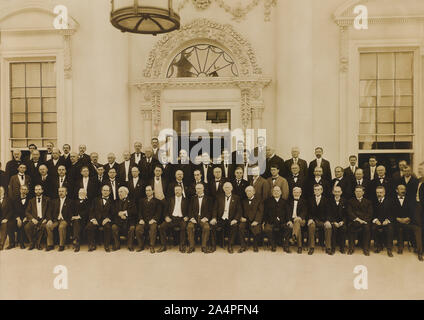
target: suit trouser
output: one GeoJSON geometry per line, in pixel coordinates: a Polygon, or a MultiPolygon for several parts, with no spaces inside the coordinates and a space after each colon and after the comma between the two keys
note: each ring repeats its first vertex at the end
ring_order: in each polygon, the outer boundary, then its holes
{"type": "Polygon", "coordinates": [[[24,229],[26,234],[29,241],[31,245],[36,245],[34,244],[40,245],[43,237],[45,235],[46,231],[46,223],[41,223],[41,221],[40,221],[36,224],[35,224],[31,221],[29,221],[25,224],[24,229]]]}
{"type": "Polygon", "coordinates": [[[187,223],[183,218],[173,217],[171,222],[168,222],[164,221],[160,226],[160,239],[162,246],[166,246],[166,239],[169,229],[171,229],[175,227],[179,227],[180,229],[179,239],[180,241],[180,246],[185,246],[186,244],[186,231],[187,223]]]}
{"type": "Polygon", "coordinates": [[[363,237],[362,245],[364,250],[369,250],[370,244],[370,225],[369,223],[365,224],[362,224],[356,221],[353,221],[349,226],[348,230],[349,238],[349,249],[354,249],[356,236],[357,236],[357,233],[362,231],[363,237]]]}
{"type": "Polygon", "coordinates": [[[414,235],[416,245],[418,254],[422,254],[422,231],[420,226],[412,224],[406,224],[396,223],[396,228],[398,232],[398,247],[402,249],[404,248],[404,231],[412,231],[414,235]]]}
{"type": "Polygon", "coordinates": [[[378,225],[374,223],[373,223],[372,227],[372,231],[374,235],[375,245],[375,246],[379,247],[383,247],[384,237],[385,235],[386,241],[386,248],[388,249],[392,249],[393,247],[393,232],[394,234],[392,223],[390,223],[386,225],[378,225]]]}
{"type": "Polygon", "coordinates": [[[95,244],[95,239],[96,231],[97,231],[99,227],[103,226],[104,236],[104,246],[105,248],[109,248],[111,240],[111,223],[109,222],[102,226],[102,225],[95,225],[91,222],[90,221],[87,225],[86,229],[87,233],[87,237],[89,246],[94,246],[95,244]]]}
{"type": "Polygon", "coordinates": [[[201,244],[202,248],[206,248],[208,240],[209,240],[210,232],[210,226],[208,222],[203,223],[205,222],[198,221],[197,223],[189,222],[187,228],[187,232],[190,249],[195,247],[195,228],[201,228],[202,232],[201,239],[201,244]]]}
{"type": "Polygon", "coordinates": [[[53,233],[56,228],[58,228],[59,236],[59,245],[61,246],[65,246],[66,240],[66,235],[67,227],[68,225],[66,221],[62,220],[61,221],[57,221],[52,223],[51,225],[47,225],[46,227],[47,235],[47,246],[53,246],[54,244],[54,235],[53,233]]]}
{"type": "Polygon", "coordinates": [[[332,249],[335,249],[337,244],[337,241],[340,248],[340,249],[344,249],[346,245],[346,239],[347,229],[345,224],[341,225],[343,226],[338,227],[338,228],[333,225],[332,232],[333,230],[332,237],[332,249]]]}
{"type": "Polygon", "coordinates": [[[229,238],[229,244],[231,247],[234,243],[236,238],[238,226],[238,224],[231,225],[231,221],[227,219],[228,220],[224,220],[220,219],[221,220],[217,220],[217,222],[215,225],[211,225],[211,243],[212,247],[216,247],[216,233],[218,229],[221,229],[225,236],[226,233],[227,234],[229,238]]]}
{"type": "Polygon", "coordinates": [[[312,223],[308,225],[309,245],[310,248],[315,248],[315,244],[316,240],[315,241],[316,231],[318,229],[324,229],[325,239],[325,245],[326,249],[330,249],[332,244],[331,240],[332,232],[332,228],[331,223],[329,226],[325,226],[325,222],[317,220],[314,220],[313,223],[312,223]]]}
{"type": "Polygon", "coordinates": [[[297,219],[292,221],[293,225],[291,226],[289,226],[285,225],[284,228],[288,228],[287,232],[288,232],[287,236],[287,240],[285,240],[288,247],[288,239],[290,235],[290,231],[293,236],[296,237],[297,245],[299,248],[302,247],[303,243],[302,228],[303,227],[305,226],[306,222],[305,220],[297,219]]]}
{"type": "Polygon", "coordinates": [[[274,229],[275,228],[276,228],[280,229],[280,225],[279,223],[275,224],[272,224],[266,223],[263,230],[270,242],[272,247],[275,247],[276,245],[276,233],[274,229]]]}
{"type": "Polygon", "coordinates": [[[157,234],[157,223],[151,223],[153,224],[146,223],[144,224],[138,224],[135,229],[136,239],[137,239],[138,247],[140,248],[144,246],[145,237],[144,235],[146,230],[148,229],[149,233],[149,239],[150,247],[153,248],[155,247],[157,234]]]}
{"type": "MultiPolygon", "coordinates": [[[[4,245],[7,237],[7,232],[9,221],[6,223],[1,223],[0,230],[0,248],[3,248],[4,245]]],[[[10,239],[9,242],[11,241],[10,239]]]]}
{"type": "Polygon", "coordinates": [[[71,222],[72,227],[73,237],[74,244],[78,244],[80,243],[81,233],[81,228],[82,220],[80,219],[76,219],[71,222]]]}
{"type": "Polygon", "coordinates": [[[21,227],[18,227],[16,219],[11,219],[13,220],[8,220],[8,222],[4,224],[1,224],[0,231],[0,246],[3,247],[5,243],[7,237],[9,237],[9,245],[11,246],[15,246],[15,231],[17,231],[18,239],[19,243],[22,245],[24,244],[24,240],[23,235],[24,231],[22,222],[21,227]]]}
{"type": "Polygon", "coordinates": [[[247,221],[245,222],[241,222],[239,226],[240,237],[240,241],[241,247],[246,248],[247,246],[245,239],[247,236],[248,227],[250,229],[253,235],[254,240],[253,244],[255,248],[258,244],[259,237],[261,233],[262,229],[260,224],[253,226],[250,224],[254,221],[251,222],[247,221]]]}
{"type": "Polygon", "coordinates": [[[120,247],[120,233],[127,235],[127,238],[128,248],[133,248],[133,245],[135,233],[135,227],[134,225],[130,225],[128,221],[119,221],[118,223],[114,223],[112,226],[112,233],[115,247],[118,248],[120,247]]]}

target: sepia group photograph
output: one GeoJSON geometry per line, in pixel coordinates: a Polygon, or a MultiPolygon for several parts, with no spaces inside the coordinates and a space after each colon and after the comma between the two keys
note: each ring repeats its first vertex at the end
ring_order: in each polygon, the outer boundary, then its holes
{"type": "Polygon", "coordinates": [[[0,0],[0,300],[132,300],[155,314],[152,319],[223,318],[269,319],[284,306],[276,302],[300,300],[424,300],[424,0],[0,0]]]}

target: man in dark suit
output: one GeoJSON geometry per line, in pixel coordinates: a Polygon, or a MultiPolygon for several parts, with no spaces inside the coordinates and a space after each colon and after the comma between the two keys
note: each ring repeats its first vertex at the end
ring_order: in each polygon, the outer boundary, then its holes
{"type": "Polygon", "coordinates": [[[368,163],[364,165],[363,172],[364,170],[364,176],[367,180],[372,181],[374,180],[377,175],[376,168],[377,170],[377,160],[375,156],[371,156],[369,159],[368,163]]]}
{"type": "Polygon", "coordinates": [[[153,152],[151,147],[147,147],[145,150],[145,157],[142,158],[138,165],[140,170],[143,182],[146,184],[153,178],[154,174],[154,168],[160,163],[154,158],[153,157],[153,152]]]}
{"type": "Polygon", "coordinates": [[[159,142],[158,138],[155,137],[151,139],[151,141],[152,155],[154,159],[159,160],[160,152],[159,142]]]}
{"type": "Polygon", "coordinates": [[[323,187],[323,192],[325,197],[326,195],[328,198],[331,193],[331,182],[327,180],[323,177],[323,168],[321,167],[315,167],[314,172],[314,176],[308,180],[305,184],[304,189],[305,196],[310,198],[314,196],[314,187],[317,183],[323,187]]]}
{"type": "Polygon", "coordinates": [[[152,254],[155,253],[155,249],[157,232],[157,226],[161,218],[164,207],[161,203],[161,201],[154,197],[154,193],[153,189],[151,185],[146,185],[145,190],[146,198],[139,199],[138,212],[138,220],[136,228],[136,237],[138,245],[137,252],[141,252],[144,248],[144,243],[145,239],[144,234],[149,231],[149,239],[150,251],[152,254]]]}
{"type": "Polygon", "coordinates": [[[248,186],[245,191],[246,193],[247,199],[243,200],[242,205],[243,211],[239,227],[241,249],[240,247],[239,254],[247,250],[246,240],[248,228],[250,229],[253,235],[253,248],[254,252],[258,252],[258,241],[263,228],[261,228],[263,215],[264,210],[263,201],[255,196],[255,188],[252,186],[248,186]]]}
{"type": "Polygon", "coordinates": [[[201,161],[202,162],[197,165],[192,165],[193,172],[193,174],[195,170],[200,170],[202,177],[203,183],[207,184],[214,179],[213,171],[214,167],[211,161],[210,157],[208,153],[203,153],[201,157],[201,161]]]}
{"type": "Polygon", "coordinates": [[[81,164],[83,163],[78,160],[78,154],[74,152],[72,152],[69,157],[71,162],[69,167],[67,169],[67,173],[69,180],[71,184],[76,184],[81,177],[81,169],[83,165],[81,164]]]}
{"type": "Polygon", "coordinates": [[[89,221],[86,227],[87,236],[89,249],[87,250],[90,252],[96,250],[95,243],[95,235],[97,230],[102,227],[104,232],[104,247],[106,252],[110,252],[111,232],[111,228],[114,210],[114,206],[113,202],[110,198],[110,188],[108,185],[104,185],[101,190],[102,196],[97,198],[93,200],[93,204],[89,216],[89,221]]]}
{"type": "Polygon", "coordinates": [[[8,184],[7,186],[6,180],[6,176],[5,171],[1,170],[1,161],[0,164],[0,186],[3,186],[7,191],[8,184]]]}
{"type": "Polygon", "coordinates": [[[290,173],[293,164],[297,164],[299,167],[299,175],[303,177],[303,178],[307,178],[308,176],[308,165],[306,161],[302,159],[299,158],[300,153],[300,149],[297,147],[292,147],[291,152],[292,158],[288,160],[285,161],[286,171],[288,173],[290,173]]]}
{"type": "Polygon", "coordinates": [[[228,150],[224,149],[222,152],[221,157],[221,161],[219,165],[217,165],[221,168],[223,177],[228,181],[233,179],[235,177],[234,173],[236,166],[235,164],[231,162],[231,158],[230,154],[228,150]]]}
{"type": "Polygon", "coordinates": [[[22,164],[19,165],[18,170],[18,174],[15,175],[11,177],[8,187],[8,197],[14,200],[18,199],[20,195],[20,187],[23,185],[27,186],[28,190],[31,190],[32,186],[31,179],[29,175],[26,175],[26,165],[22,163],[22,164]]]}
{"type": "Polygon", "coordinates": [[[419,180],[415,177],[413,175],[411,166],[407,165],[403,167],[403,176],[395,182],[397,188],[398,185],[404,185],[406,188],[406,197],[408,197],[413,203],[416,196],[417,190],[418,188],[419,180]]]}
{"type": "Polygon", "coordinates": [[[87,197],[87,193],[84,189],[80,189],[78,193],[78,198],[74,202],[74,209],[71,215],[70,221],[72,229],[73,239],[74,252],[79,252],[80,248],[80,243],[82,227],[85,225],[88,218],[89,217],[90,203],[87,197]]]}
{"type": "Polygon", "coordinates": [[[25,249],[24,238],[24,224],[26,216],[26,209],[28,205],[29,201],[29,188],[25,185],[20,187],[20,197],[17,199],[12,201],[12,205],[13,221],[10,221],[9,225],[7,226],[11,228],[7,231],[9,238],[9,245],[10,249],[15,247],[16,242],[15,237],[15,230],[17,234],[17,239],[19,243],[21,249],[25,249]]]}
{"type": "Polygon", "coordinates": [[[263,178],[260,175],[260,170],[259,166],[256,165],[252,167],[252,176],[250,179],[250,185],[254,187],[255,191],[255,198],[257,198],[261,201],[263,201],[268,198],[271,194],[270,190],[270,186],[268,182],[263,178]]]}
{"type": "Polygon", "coordinates": [[[117,175],[119,178],[122,185],[128,185],[128,183],[132,176],[131,169],[136,166],[135,162],[131,162],[131,155],[129,151],[125,151],[123,154],[123,158],[124,160],[118,167],[118,171],[117,175]]]}
{"type": "Polygon", "coordinates": [[[249,182],[248,181],[243,179],[243,168],[239,167],[237,167],[235,171],[235,178],[231,181],[233,188],[233,193],[239,197],[241,201],[245,199],[246,197],[245,189],[249,186],[249,182]]]}
{"type": "Polygon", "coordinates": [[[144,156],[144,154],[142,151],[142,143],[138,142],[135,142],[134,145],[134,153],[131,154],[131,162],[138,166],[139,164],[139,163],[144,156]]]}
{"type": "Polygon", "coordinates": [[[245,149],[244,142],[240,140],[241,141],[237,141],[236,148],[236,150],[232,152],[231,156],[232,164],[234,164],[236,167],[244,163],[244,155],[245,149]]]}
{"type": "Polygon", "coordinates": [[[165,154],[167,153],[161,153],[160,156],[159,161],[160,159],[160,164],[159,164],[162,168],[162,176],[168,181],[170,181],[174,179],[175,177],[175,168],[173,164],[169,163],[169,160],[167,155],[165,154]]]}
{"type": "MultiPolygon", "coordinates": [[[[284,226],[286,222],[285,220],[287,216],[286,210],[288,205],[286,201],[282,196],[282,192],[280,187],[277,185],[272,187],[272,196],[265,200],[264,205],[264,209],[263,222],[265,223],[264,228],[264,232],[269,240],[271,244],[271,251],[274,252],[276,251],[276,231],[280,230],[282,226],[284,226]]],[[[283,239],[288,238],[290,230],[287,228],[283,228],[284,236],[283,234],[283,239]]],[[[284,252],[290,253],[288,246],[284,246],[284,252]]]]}
{"type": "Polygon", "coordinates": [[[348,254],[351,255],[354,253],[355,241],[357,233],[361,231],[363,236],[362,241],[363,251],[365,256],[369,256],[370,238],[371,224],[371,220],[373,216],[373,211],[372,202],[364,198],[365,190],[364,186],[359,185],[355,187],[355,197],[348,201],[348,219],[349,223],[348,227],[349,237],[349,247],[348,254]]]}
{"type": "Polygon", "coordinates": [[[301,188],[302,190],[305,188],[306,180],[306,175],[304,176],[300,174],[300,168],[299,164],[292,164],[291,166],[290,173],[287,179],[288,184],[289,188],[289,198],[292,197],[294,188],[297,187],[301,188]]]}
{"type": "Polygon", "coordinates": [[[71,154],[71,146],[68,144],[64,144],[62,148],[63,154],[61,155],[61,159],[65,165],[65,166],[68,171],[71,165],[70,152],[71,154]]]}
{"type": "Polygon", "coordinates": [[[98,168],[103,165],[99,163],[98,160],[99,156],[97,152],[94,152],[90,153],[90,163],[88,164],[89,172],[90,170],[90,175],[91,177],[95,177],[98,176],[98,168]]]}
{"type": "Polygon", "coordinates": [[[97,193],[98,187],[97,182],[95,178],[89,176],[89,170],[87,166],[83,166],[80,171],[80,177],[75,184],[73,188],[74,194],[74,199],[78,198],[78,193],[81,188],[85,190],[87,194],[88,199],[90,202],[96,198],[97,197],[97,193]]]}
{"type": "Polygon", "coordinates": [[[123,186],[119,180],[117,178],[117,173],[115,169],[113,168],[111,168],[108,172],[108,178],[105,182],[104,185],[108,185],[110,188],[110,198],[114,204],[119,198],[118,191],[121,186],[123,186]]]}
{"type": "Polygon", "coordinates": [[[228,236],[228,247],[227,249],[230,254],[234,253],[233,247],[237,233],[238,224],[242,215],[242,206],[240,198],[235,194],[233,194],[233,186],[230,182],[226,182],[223,187],[224,193],[219,195],[214,203],[213,216],[212,220],[210,221],[211,229],[211,241],[212,251],[216,251],[216,232],[219,230],[228,236]]]}
{"type": "Polygon", "coordinates": [[[289,188],[288,183],[286,179],[280,175],[280,170],[278,166],[279,165],[273,164],[270,169],[271,175],[268,179],[267,177],[267,182],[269,186],[270,193],[272,193],[272,188],[275,186],[279,186],[282,193],[282,199],[287,200],[289,196],[289,188]]]}
{"type": "Polygon", "coordinates": [[[265,179],[267,179],[271,177],[271,168],[274,167],[278,167],[280,176],[286,178],[288,175],[288,171],[286,171],[286,166],[284,160],[282,158],[275,154],[275,150],[272,148],[267,146],[266,149],[266,166],[265,171],[260,175],[265,179]]]}
{"type": "Polygon", "coordinates": [[[97,176],[95,177],[95,181],[97,185],[97,190],[96,197],[101,195],[101,187],[106,183],[108,178],[106,174],[105,175],[105,170],[103,165],[102,165],[97,168],[97,176]]]}
{"type": "Polygon", "coordinates": [[[404,168],[408,165],[407,161],[402,159],[403,160],[399,160],[398,165],[398,170],[394,171],[392,175],[392,180],[396,182],[396,183],[402,178],[404,173],[403,172],[404,168]]]}
{"type": "Polygon", "coordinates": [[[79,152],[78,156],[79,160],[82,164],[83,165],[87,166],[90,164],[91,160],[89,155],[87,154],[86,153],[87,148],[86,145],[82,144],[83,145],[79,145],[79,152]]]}
{"type": "Polygon", "coordinates": [[[27,167],[27,173],[30,177],[32,182],[33,181],[37,181],[39,178],[39,166],[43,164],[43,163],[40,159],[40,153],[38,150],[34,150],[32,154],[32,158],[31,159],[26,161],[25,163],[27,167]]]}
{"type": "Polygon", "coordinates": [[[186,150],[182,149],[179,153],[179,157],[178,162],[175,166],[174,169],[176,173],[177,169],[182,171],[184,175],[184,184],[188,186],[193,182],[192,171],[192,163],[191,163],[186,150]]]}
{"type": "Polygon", "coordinates": [[[213,170],[213,174],[214,178],[208,182],[208,190],[209,194],[212,199],[216,199],[219,194],[223,194],[224,193],[223,188],[224,183],[228,181],[222,177],[222,171],[220,167],[215,167],[213,170]]]}
{"type": "Polygon", "coordinates": [[[131,168],[131,177],[126,185],[129,191],[129,198],[135,202],[137,205],[139,201],[144,195],[143,189],[144,187],[141,180],[138,167],[135,166],[131,168]]]}
{"type": "Polygon", "coordinates": [[[199,183],[195,188],[196,190],[196,195],[191,198],[189,205],[189,211],[188,215],[189,219],[187,227],[189,246],[188,253],[194,252],[195,248],[195,239],[194,239],[196,227],[200,228],[202,233],[201,236],[201,249],[203,253],[211,253],[207,246],[210,234],[210,227],[209,222],[212,218],[213,202],[215,200],[206,196],[204,192],[204,185],[199,183]]]}
{"type": "Polygon", "coordinates": [[[14,233],[12,238],[10,236],[10,231],[15,222],[13,215],[12,206],[12,200],[6,196],[5,190],[3,186],[0,186],[0,251],[2,251],[6,240],[9,233],[9,245],[8,249],[12,249],[12,243],[14,248],[14,233]]]}
{"type": "Polygon", "coordinates": [[[114,242],[113,251],[120,250],[120,234],[124,234],[127,238],[128,248],[129,251],[134,251],[133,245],[135,234],[135,226],[137,222],[137,210],[136,203],[128,197],[129,192],[127,187],[121,186],[118,191],[119,198],[116,203],[113,215],[112,233],[114,242]]]}
{"type": "Polygon", "coordinates": [[[391,180],[386,174],[386,170],[384,166],[380,165],[381,166],[377,166],[376,171],[375,179],[374,180],[370,182],[369,191],[370,195],[370,199],[374,202],[378,201],[377,200],[376,188],[380,187],[384,187],[385,193],[385,197],[390,198],[392,198],[394,194],[394,187],[391,180]]]}
{"type": "Polygon", "coordinates": [[[413,233],[417,252],[419,261],[423,261],[422,242],[422,230],[419,221],[420,218],[416,216],[415,204],[406,196],[406,187],[403,185],[398,185],[396,189],[397,194],[394,198],[393,212],[393,216],[395,221],[395,227],[397,231],[398,235],[398,254],[402,254],[404,246],[404,232],[408,231],[413,233]]]}
{"type": "Polygon", "coordinates": [[[175,196],[175,188],[177,185],[181,187],[182,191],[183,198],[187,198],[189,194],[189,189],[184,180],[184,174],[182,170],[177,170],[175,173],[175,177],[174,181],[169,182],[167,188],[167,192],[166,194],[167,198],[171,198],[175,196]]]}
{"type": "MultiPolygon", "coordinates": [[[[288,202],[287,213],[286,221],[287,221],[286,225],[289,229],[294,239],[297,244],[297,253],[300,254],[302,253],[303,238],[301,230],[306,224],[306,221],[308,213],[308,207],[307,202],[302,196],[302,189],[299,187],[294,187],[291,198],[288,202]]],[[[284,246],[289,246],[288,238],[283,240],[285,242],[284,246]]]]}
{"type": "Polygon", "coordinates": [[[309,178],[313,178],[316,166],[317,167],[321,167],[323,170],[323,175],[322,175],[325,180],[330,181],[332,180],[332,176],[330,162],[322,157],[323,153],[323,149],[322,147],[318,147],[315,149],[315,153],[316,159],[310,162],[308,172],[309,170],[309,178]]]}
{"type": "Polygon", "coordinates": [[[340,253],[344,254],[345,250],[347,230],[347,204],[346,200],[342,197],[343,193],[342,189],[339,185],[333,186],[333,197],[329,201],[329,218],[332,225],[333,234],[332,235],[332,254],[334,254],[336,249],[337,241],[340,249],[340,253]]]}
{"type": "Polygon", "coordinates": [[[115,172],[118,173],[119,171],[119,165],[116,161],[116,157],[114,153],[110,153],[107,155],[107,159],[108,163],[104,165],[105,170],[105,174],[107,175],[110,169],[113,168],[117,171],[115,172]]]}
{"type": "Polygon", "coordinates": [[[56,176],[52,182],[52,191],[51,198],[53,199],[57,199],[59,198],[59,194],[58,192],[59,188],[64,187],[67,189],[67,196],[73,199],[75,194],[74,193],[73,186],[70,182],[67,175],[66,174],[66,169],[65,165],[60,165],[57,170],[58,170],[58,176],[56,176]]]}
{"type": "Polygon", "coordinates": [[[43,162],[45,163],[51,159],[52,158],[52,154],[54,146],[55,145],[51,142],[47,142],[46,145],[47,151],[44,155],[43,158],[43,162]]]}
{"type": "Polygon", "coordinates": [[[64,164],[60,158],[60,150],[57,148],[53,148],[52,155],[51,159],[49,160],[45,163],[47,167],[50,177],[50,178],[54,180],[57,176],[58,175],[57,170],[59,166],[64,164]]]}
{"type": "MultiPolygon", "coordinates": [[[[353,184],[355,179],[355,173],[358,168],[357,164],[357,160],[358,160],[356,155],[351,155],[349,158],[349,167],[346,167],[344,170],[344,177],[351,181],[351,184],[353,184]]],[[[346,198],[346,195],[345,196],[346,198]]]]}
{"type": "Polygon", "coordinates": [[[257,165],[263,168],[262,173],[265,172],[266,168],[266,141],[265,137],[261,136],[257,136],[257,147],[254,148],[251,153],[250,163],[253,164],[257,165]]]}
{"type": "Polygon", "coordinates": [[[66,242],[66,236],[67,228],[71,221],[71,217],[74,211],[73,201],[67,196],[67,191],[66,187],[60,187],[58,191],[59,197],[60,198],[51,200],[50,210],[48,210],[46,219],[47,221],[46,227],[47,237],[47,246],[46,251],[54,250],[54,241],[53,232],[57,227],[59,234],[59,251],[64,251],[65,246],[66,242]]]}
{"type": "Polygon", "coordinates": [[[161,247],[157,252],[162,252],[166,251],[166,240],[169,230],[175,227],[179,227],[180,231],[180,240],[179,248],[180,252],[184,253],[186,248],[185,249],[186,241],[186,229],[188,218],[188,200],[183,196],[182,192],[183,188],[179,185],[174,185],[174,195],[168,199],[167,208],[165,212],[164,211],[165,220],[160,226],[160,233],[161,247]]]}
{"type": "Polygon", "coordinates": [[[379,253],[383,248],[383,238],[386,237],[386,245],[387,253],[389,257],[393,257],[392,251],[393,245],[393,226],[394,220],[392,215],[393,213],[393,202],[390,198],[386,197],[386,191],[384,186],[378,186],[376,189],[376,200],[374,204],[374,215],[372,221],[372,231],[375,237],[375,253],[379,253]]]}
{"type": "Polygon", "coordinates": [[[372,198],[371,192],[370,189],[371,189],[370,185],[371,185],[370,181],[364,178],[363,169],[360,168],[356,170],[355,175],[355,179],[353,184],[352,187],[353,194],[352,197],[355,197],[355,188],[358,186],[362,186],[364,189],[364,197],[369,200],[373,199],[372,198]]]}
{"type": "Polygon", "coordinates": [[[40,173],[39,177],[37,181],[33,182],[33,186],[38,184],[42,186],[44,191],[44,195],[50,198],[52,197],[53,192],[52,187],[53,189],[53,182],[54,178],[49,174],[47,166],[43,164],[39,166],[39,173],[40,173]]]}
{"type": "Polygon", "coordinates": [[[208,184],[204,182],[204,181],[202,178],[201,170],[197,169],[193,171],[194,182],[190,185],[188,193],[188,198],[192,198],[192,197],[196,196],[196,185],[198,184],[202,184],[204,188],[204,192],[207,196],[209,195],[208,188],[208,184]]]}
{"type": "Polygon", "coordinates": [[[335,177],[332,182],[331,189],[332,190],[334,190],[334,186],[338,186],[342,189],[342,193],[348,197],[353,194],[352,193],[351,180],[350,180],[344,176],[344,170],[341,166],[337,166],[335,169],[335,177]]]}
{"type": "Polygon", "coordinates": [[[24,227],[25,232],[30,244],[29,250],[33,250],[36,246],[38,250],[42,250],[41,242],[44,235],[46,231],[47,215],[48,211],[50,207],[50,199],[46,196],[43,195],[43,189],[41,185],[36,185],[34,189],[35,197],[30,200],[25,212],[26,216],[26,223],[24,227]]]}
{"type": "Polygon", "coordinates": [[[5,182],[8,186],[11,177],[17,174],[18,173],[18,169],[20,164],[23,163],[22,158],[21,160],[22,155],[20,150],[13,150],[12,155],[13,156],[12,160],[11,160],[6,163],[5,172],[5,182]]]}
{"type": "Polygon", "coordinates": [[[329,208],[329,203],[328,199],[323,193],[323,186],[318,184],[314,186],[314,196],[309,199],[308,204],[308,220],[309,246],[309,250],[308,254],[311,255],[314,253],[315,243],[315,239],[316,229],[323,229],[325,236],[325,241],[326,253],[330,255],[332,254],[331,245],[332,226],[330,221],[329,208]]]}

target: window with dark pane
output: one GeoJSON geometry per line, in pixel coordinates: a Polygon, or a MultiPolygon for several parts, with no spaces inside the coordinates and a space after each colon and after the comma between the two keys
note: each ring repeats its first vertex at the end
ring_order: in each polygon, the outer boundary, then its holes
{"type": "Polygon", "coordinates": [[[199,44],[197,45],[188,47],[176,55],[168,69],[167,78],[203,77],[238,77],[238,72],[237,67],[230,55],[223,50],[213,45],[205,44],[199,44]]]}
{"type": "Polygon", "coordinates": [[[413,118],[414,96],[413,86],[414,80],[413,68],[414,52],[379,52],[377,53],[361,53],[360,58],[360,107],[359,144],[359,150],[374,150],[413,149],[413,118]]]}
{"type": "Polygon", "coordinates": [[[10,80],[11,140],[11,144],[12,148],[24,148],[33,143],[40,147],[44,147],[48,141],[56,142],[57,138],[57,117],[56,94],[56,63],[53,61],[45,61],[41,62],[20,62],[10,64],[10,80]]]}

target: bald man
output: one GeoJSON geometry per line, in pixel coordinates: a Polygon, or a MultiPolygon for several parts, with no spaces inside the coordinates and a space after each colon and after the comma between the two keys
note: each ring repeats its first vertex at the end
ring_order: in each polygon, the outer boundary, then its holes
{"type": "Polygon", "coordinates": [[[11,177],[17,174],[18,172],[18,168],[21,163],[23,163],[22,158],[22,154],[20,150],[13,150],[12,156],[12,160],[11,160],[6,163],[5,172],[5,182],[8,186],[11,177]]]}
{"type": "Polygon", "coordinates": [[[308,166],[307,162],[299,157],[300,155],[300,151],[299,147],[292,147],[291,152],[292,158],[289,159],[285,161],[286,171],[287,172],[291,172],[292,165],[295,164],[299,165],[299,175],[305,178],[307,177],[308,167],[308,166]]]}
{"type": "Polygon", "coordinates": [[[139,163],[144,156],[144,154],[142,151],[142,143],[140,142],[135,142],[134,145],[134,153],[131,154],[131,161],[137,165],[137,167],[139,163]]]}

